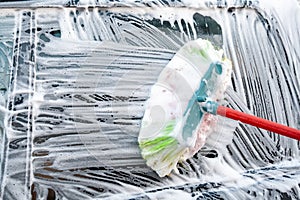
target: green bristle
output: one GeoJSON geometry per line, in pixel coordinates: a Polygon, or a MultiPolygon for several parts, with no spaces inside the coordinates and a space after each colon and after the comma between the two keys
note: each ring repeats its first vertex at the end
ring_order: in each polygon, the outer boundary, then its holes
{"type": "Polygon", "coordinates": [[[170,134],[174,129],[175,127],[175,123],[176,125],[175,120],[171,120],[173,121],[169,121],[168,123],[162,131],[162,133],[164,133],[166,135],[170,134]]]}
{"type": "Polygon", "coordinates": [[[140,147],[143,151],[142,150],[142,154],[145,158],[155,153],[157,153],[172,145],[177,144],[177,140],[172,137],[168,136],[161,136],[154,139],[151,139],[143,141],[140,142],[140,147]]]}

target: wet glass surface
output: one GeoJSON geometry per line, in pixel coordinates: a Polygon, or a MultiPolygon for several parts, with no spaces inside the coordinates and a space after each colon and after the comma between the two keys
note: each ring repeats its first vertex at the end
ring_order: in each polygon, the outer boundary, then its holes
{"type": "Polygon", "coordinates": [[[137,140],[146,102],[159,74],[182,45],[191,40],[202,38],[208,39],[216,46],[224,49],[225,55],[232,60],[233,66],[232,84],[226,93],[224,102],[230,107],[300,129],[300,66],[300,52],[299,11],[298,2],[269,4],[264,1],[209,1],[197,3],[193,1],[102,1],[4,1],[0,2],[0,146],[1,199],[8,199],[166,199],[174,197],[189,199],[227,199],[268,198],[295,199],[300,198],[299,142],[285,137],[243,124],[220,119],[221,128],[209,137],[206,145],[192,158],[178,165],[179,174],[173,173],[169,177],[161,178],[147,166],[141,156],[137,140]],[[236,129],[229,128],[233,123],[236,129]]]}

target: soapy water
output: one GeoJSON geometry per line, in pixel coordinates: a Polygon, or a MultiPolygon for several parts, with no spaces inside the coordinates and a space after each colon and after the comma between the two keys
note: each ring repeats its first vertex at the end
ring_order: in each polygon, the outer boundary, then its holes
{"type": "Polygon", "coordinates": [[[208,39],[215,45],[222,48],[233,63],[232,87],[226,91],[224,103],[233,108],[300,129],[299,78],[299,25],[299,8],[296,2],[277,1],[271,5],[264,1],[192,3],[195,1],[153,1],[146,3],[125,1],[119,2],[69,1],[53,1],[50,8],[40,8],[42,1],[25,1],[19,3],[1,2],[0,51],[0,97],[1,169],[1,199],[93,199],[168,198],[172,195],[186,199],[221,198],[227,199],[266,198],[299,199],[299,145],[297,141],[246,125],[220,118],[215,133],[212,133],[205,146],[192,158],[178,165],[179,174],[173,173],[168,177],[160,178],[146,165],[140,154],[137,139],[145,104],[151,89],[161,71],[181,46],[188,41],[198,38],[208,39]],[[10,8],[18,5],[22,7],[31,6],[36,9],[25,8],[17,10],[10,8]],[[115,4],[129,7],[114,7],[115,4]],[[65,5],[64,9],[54,5],[65,5]],[[88,4],[101,7],[87,7],[88,4]]]}

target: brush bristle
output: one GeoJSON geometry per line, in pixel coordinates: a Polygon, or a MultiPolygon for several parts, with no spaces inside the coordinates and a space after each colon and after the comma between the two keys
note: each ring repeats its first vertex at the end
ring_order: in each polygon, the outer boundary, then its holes
{"type": "Polygon", "coordinates": [[[161,136],[151,140],[146,140],[140,143],[140,148],[142,149],[142,153],[143,157],[147,160],[147,165],[149,166],[158,173],[158,175],[162,177],[170,173],[170,169],[172,169],[176,168],[177,163],[181,160],[182,156],[188,148],[183,148],[176,139],[170,136],[161,136]]]}

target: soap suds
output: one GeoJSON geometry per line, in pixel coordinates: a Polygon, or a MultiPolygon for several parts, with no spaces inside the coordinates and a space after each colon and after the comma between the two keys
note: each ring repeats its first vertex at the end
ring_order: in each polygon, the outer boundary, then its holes
{"type": "MultiPolygon", "coordinates": [[[[116,2],[110,4],[105,8],[86,6],[102,6],[97,1],[71,1],[70,5],[78,4],[81,8],[59,7],[54,5],[68,5],[67,1],[54,1],[49,8],[38,8],[46,1],[21,1],[20,7],[36,6],[36,10],[1,8],[0,45],[0,102],[4,112],[0,112],[1,156],[1,199],[26,199],[36,195],[37,199],[75,199],[149,197],[165,198],[170,194],[192,199],[211,197],[229,199],[261,198],[299,198],[299,142],[257,128],[224,120],[228,129],[238,125],[233,135],[227,130],[217,129],[205,146],[194,157],[179,165],[179,173],[163,179],[159,178],[145,163],[140,154],[137,142],[138,133],[144,110],[144,105],[149,96],[151,88],[161,71],[184,43],[199,37],[208,39],[221,48],[233,63],[232,88],[227,91],[224,101],[229,107],[276,121],[299,129],[300,109],[299,101],[300,79],[299,41],[299,7],[295,1],[288,2],[247,1],[240,3],[227,0],[227,6],[219,1],[196,5],[195,1],[151,1],[153,9],[140,2],[121,2],[126,8],[112,7],[116,2]],[[171,9],[166,2],[177,7],[171,9]]],[[[12,7],[12,2],[1,2],[0,7],[12,7]]]]}

